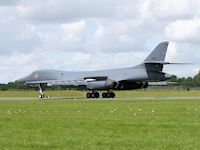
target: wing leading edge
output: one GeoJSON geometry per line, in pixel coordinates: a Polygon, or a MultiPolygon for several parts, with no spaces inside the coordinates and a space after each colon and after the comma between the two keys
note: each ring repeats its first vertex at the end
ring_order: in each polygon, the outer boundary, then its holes
{"type": "Polygon", "coordinates": [[[41,84],[47,84],[47,86],[55,86],[59,85],[63,86],[61,85],[65,86],[63,85],[68,86],[78,86],[87,85],[87,82],[84,80],[45,80],[47,81],[43,80],[45,81],[35,81],[25,82],[26,85],[41,84]]]}

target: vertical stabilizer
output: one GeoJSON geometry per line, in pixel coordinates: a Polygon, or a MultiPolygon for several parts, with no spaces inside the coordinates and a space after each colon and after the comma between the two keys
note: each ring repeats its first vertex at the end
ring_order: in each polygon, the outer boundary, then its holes
{"type": "Polygon", "coordinates": [[[152,52],[145,60],[143,63],[144,63],[147,70],[156,71],[162,71],[163,69],[163,65],[167,63],[164,61],[165,59],[166,54],[169,42],[163,42],[159,44],[158,45],[152,52]]]}
{"type": "Polygon", "coordinates": [[[159,44],[158,45],[153,51],[145,60],[144,62],[163,62],[165,59],[166,54],[169,42],[163,42],[159,44]]]}

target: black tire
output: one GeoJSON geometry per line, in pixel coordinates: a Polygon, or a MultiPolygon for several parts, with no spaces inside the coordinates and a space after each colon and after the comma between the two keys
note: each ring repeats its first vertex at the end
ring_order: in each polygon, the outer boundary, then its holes
{"type": "Polygon", "coordinates": [[[102,98],[106,98],[107,93],[106,95],[106,93],[102,93],[102,98]]]}
{"type": "Polygon", "coordinates": [[[111,94],[111,98],[115,98],[115,93],[113,92],[109,93],[111,94]]]}
{"type": "Polygon", "coordinates": [[[113,93],[113,97],[114,99],[116,94],[114,93],[113,93]]]}
{"type": "Polygon", "coordinates": [[[111,98],[111,93],[106,93],[106,97],[109,98],[111,98]]]}
{"type": "Polygon", "coordinates": [[[100,98],[98,97],[100,96],[98,92],[96,92],[95,95],[96,98],[100,98]]]}
{"type": "Polygon", "coordinates": [[[87,93],[86,96],[87,98],[91,98],[91,93],[87,93]]]}
{"type": "Polygon", "coordinates": [[[96,98],[96,94],[95,93],[91,93],[91,98],[96,98]]]}
{"type": "Polygon", "coordinates": [[[45,97],[43,94],[39,94],[39,98],[41,98],[41,99],[45,97]]]}

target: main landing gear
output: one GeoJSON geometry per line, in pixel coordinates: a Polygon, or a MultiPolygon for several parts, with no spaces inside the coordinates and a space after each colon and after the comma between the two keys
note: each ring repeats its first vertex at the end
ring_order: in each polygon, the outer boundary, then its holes
{"type": "Polygon", "coordinates": [[[115,98],[115,93],[111,91],[111,93],[109,90],[108,92],[102,93],[102,98],[115,98]]]}
{"type": "MultiPolygon", "coordinates": [[[[87,98],[99,98],[100,96],[99,92],[93,91],[92,92],[88,92],[86,95],[87,98]]],[[[115,93],[111,91],[107,91],[109,92],[103,92],[102,94],[102,98],[115,98],[115,93]]]]}
{"type": "Polygon", "coordinates": [[[99,98],[100,94],[98,92],[94,91],[90,93],[88,92],[86,95],[87,98],[99,98]]]}

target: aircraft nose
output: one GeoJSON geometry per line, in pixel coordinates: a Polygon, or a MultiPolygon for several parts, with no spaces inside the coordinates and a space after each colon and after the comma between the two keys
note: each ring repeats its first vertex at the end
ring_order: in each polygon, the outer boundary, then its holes
{"type": "Polygon", "coordinates": [[[18,79],[14,82],[21,83],[25,82],[26,81],[22,78],[20,79],[18,79]]]}
{"type": "Polygon", "coordinates": [[[173,75],[165,73],[165,79],[169,79],[173,77],[173,75]]]}
{"type": "Polygon", "coordinates": [[[28,79],[28,77],[25,77],[23,78],[18,79],[14,82],[21,83],[25,83],[28,79]]]}

